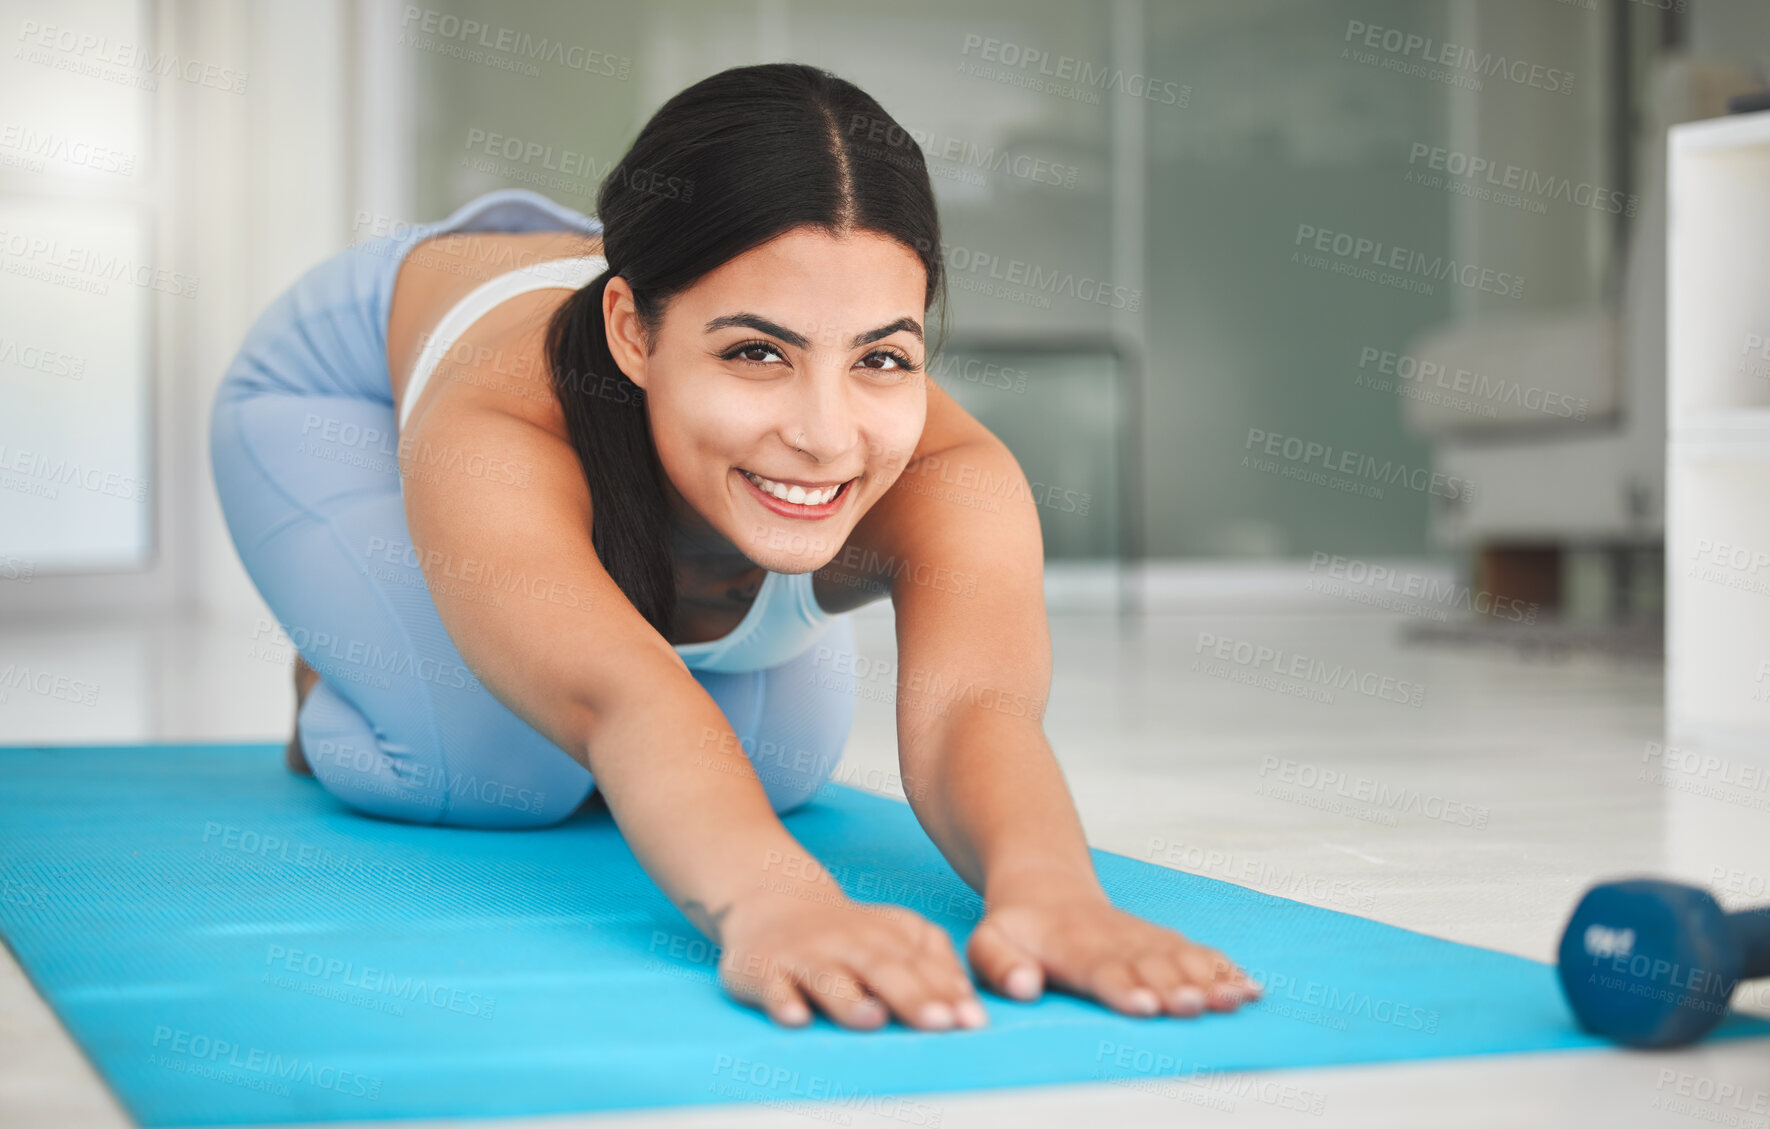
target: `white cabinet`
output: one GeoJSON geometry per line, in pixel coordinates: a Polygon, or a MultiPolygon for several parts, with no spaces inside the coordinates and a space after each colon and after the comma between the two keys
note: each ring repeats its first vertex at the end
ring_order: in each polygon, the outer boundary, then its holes
{"type": "Polygon", "coordinates": [[[1668,743],[1726,760],[1770,765],[1770,111],[1673,126],[1669,132],[1668,203],[1666,727],[1668,743]]]}

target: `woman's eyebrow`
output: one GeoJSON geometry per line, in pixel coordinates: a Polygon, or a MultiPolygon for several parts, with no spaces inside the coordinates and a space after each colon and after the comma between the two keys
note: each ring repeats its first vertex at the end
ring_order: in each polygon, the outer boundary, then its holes
{"type": "MultiPolygon", "coordinates": [[[[712,333],[725,328],[744,327],[775,336],[793,347],[803,349],[810,344],[809,338],[753,313],[739,313],[716,318],[706,323],[705,332],[712,333]]],[[[884,326],[856,335],[848,347],[855,348],[883,338],[901,330],[911,332],[919,342],[924,340],[921,325],[912,317],[904,317],[884,326]]]]}

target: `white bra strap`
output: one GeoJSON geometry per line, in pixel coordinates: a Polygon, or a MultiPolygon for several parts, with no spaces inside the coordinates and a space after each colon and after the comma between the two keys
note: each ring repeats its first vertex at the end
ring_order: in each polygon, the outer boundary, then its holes
{"type": "Polygon", "coordinates": [[[475,288],[448,311],[432,330],[416,362],[402,402],[399,423],[402,430],[434,369],[454,346],[463,333],[497,306],[518,295],[548,288],[580,289],[606,270],[607,264],[603,256],[593,255],[531,264],[497,276],[475,288]]]}

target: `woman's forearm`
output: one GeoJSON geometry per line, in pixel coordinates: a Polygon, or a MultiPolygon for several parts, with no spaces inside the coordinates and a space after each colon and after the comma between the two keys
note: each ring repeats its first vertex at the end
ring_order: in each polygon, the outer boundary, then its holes
{"type": "Polygon", "coordinates": [[[918,782],[909,795],[919,820],[961,878],[991,902],[1012,897],[1018,890],[1063,888],[1082,894],[1100,893],[1085,835],[1059,766],[1038,720],[966,703],[935,729],[924,730],[919,741],[902,748],[903,778],[918,782]]]}
{"type": "Polygon", "coordinates": [[[790,877],[797,895],[837,901],[846,897],[823,868],[808,864],[810,856],[777,817],[754,769],[724,714],[687,671],[670,663],[673,673],[651,681],[644,691],[620,696],[620,704],[597,711],[590,723],[588,765],[627,844],[649,876],[709,939],[722,944],[721,924],[727,912],[742,898],[780,885],[782,877],[790,877]]]}

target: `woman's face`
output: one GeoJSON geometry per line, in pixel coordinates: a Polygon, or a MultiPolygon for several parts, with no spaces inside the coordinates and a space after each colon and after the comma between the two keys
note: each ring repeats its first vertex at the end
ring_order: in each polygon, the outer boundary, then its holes
{"type": "Polygon", "coordinates": [[[924,263],[909,247],[866,231],[839,241],[818,229],[799,228],[722,265],[668,303],[658,334],[647,354],[625,279],[611,279],[603,300],[610,347],[619,367],[646,392],[652,431],[677,525],[715,553],[727,543],[748,560],[783,574],[812,571],[831,561],[862,517],[901,474],[923,431],[926,407],[922,313],[926,287],[924,263]]]}

